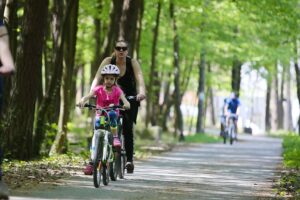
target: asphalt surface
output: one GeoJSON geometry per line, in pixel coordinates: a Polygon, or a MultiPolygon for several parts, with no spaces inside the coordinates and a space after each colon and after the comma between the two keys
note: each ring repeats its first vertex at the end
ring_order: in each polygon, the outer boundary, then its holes
{"type": "Polygon", "coordinates": [[[114,182],[110,181],[108,186],[101,185],[99,189],[94,188],[92,180],[92,176],[85,176],[80,174],[64,180],[60,180],[56,183],[45,183],[39,184],[35,189],[24,191],[12,191],[10,200],[59,199],[67,200],[86,199],[136,199],[140,200],[145,199],[177,199],[242,199],[272,199],[275,195],[275,191],[272,187],[274,179],[278,179],[277,167],[281,164],[282,160],[281,153],[281,139],[256,136],[248,136],[244,135],[239,137],[239,141],[231,146],[228,144],[204,144],[180,145],[169,152],[163,153],[144,161],[136,161],[134,174],[126,174],[125,179],[114,182]]]}

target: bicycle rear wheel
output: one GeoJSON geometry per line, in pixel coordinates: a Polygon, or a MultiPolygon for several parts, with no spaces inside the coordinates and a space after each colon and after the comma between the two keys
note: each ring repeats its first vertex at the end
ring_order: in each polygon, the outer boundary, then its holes
{"type": "Polygon", "coordinates": [[[119,177],[120,179],[124,179],[125,173],[125,167],[126,159],[126,155],[125,151],[121,150],[121,153],[119,157],[119,161],[120,165],[119,170],[119,177]]]}
{"type": "Polygon", "coordinates": [[[114,158],[112,162],[111,161],[109,166],[110,168],[110,177],[112,181],[116,181],[117,180],[118,172],[118,164],[119,166],[118,159],[118,154],[120,154],[116,151],[112,152],[114,153],[114,158]]]}

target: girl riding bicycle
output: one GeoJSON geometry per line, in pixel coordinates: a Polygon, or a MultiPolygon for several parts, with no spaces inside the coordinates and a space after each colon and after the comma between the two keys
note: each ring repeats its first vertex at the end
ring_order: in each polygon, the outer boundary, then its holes
{"type": "MultiPolygon", "coordinates": [[[[125,97],[124,93],[121,89],[116,83],[117,79],[120,74],[120,70],[117,66],[112,64],[107,64],[109,65],[104,66],[101,71],[102,79],[103,84],[97,86],[87,95],[82,98],[79,103],[82,107],[86,101],[91,98],[95,96],[97,97],[96,103],[97,107],[102,107],[100,108],[119,105],[120,98],[122,100],[125,109],[130,109],[130,104],[125,97]]],[[[111,128],[111,131],[113,135],[113,147],[120,147],[121,145],[117,132],[117,120],[119,115],[118,111],[111,110],[108,113],[109,120],[111,128]]],[[[92,174],[92,162],[86,167],[85,174],[92,174]]],[[[95,120],[95,126],[100,123],[100,117],[98,113],[95,120]]],[[[93,135],[93,141],[95,138],[93,135]]]]}

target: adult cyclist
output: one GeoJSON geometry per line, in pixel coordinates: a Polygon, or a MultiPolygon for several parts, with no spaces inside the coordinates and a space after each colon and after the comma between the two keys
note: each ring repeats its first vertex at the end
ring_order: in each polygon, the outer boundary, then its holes
{"type": "MultiPolygon", "coordinates": [[[[3,98],[3,81],[2,79],[4,75],[9,75],[14,72],[15,69],[14,64],[10,50],[9,45],[9,41],[8,32],[6,28],[2,19],[0,19],[0,62],[1,60],[0,67],[0,112],[1,114],[1,110],[3,98]]],[[[0,199],[8,199],[8,190],[2,179],[2,167],[1,169],[3,158],[3,152],[1,146],[3,144],[0,144],[0,199]]]]}
{"type": "MultiPolygon", "coordinates": [[[[237,124],[238,118],[240,111],[240,106],[241,104],[237,94],[234,92],[232,92],[230,96],[230,98],[227,103],[227,106],[225,106],[225,112],[227,116],[227,128],[229,124],[230,115],[233,114],[235,114],[235,118],[234,122],[236,130],[235,132],[237,133],[237,124]]],[[[236,137],[235,139],[237,139],[236,137]]]]}

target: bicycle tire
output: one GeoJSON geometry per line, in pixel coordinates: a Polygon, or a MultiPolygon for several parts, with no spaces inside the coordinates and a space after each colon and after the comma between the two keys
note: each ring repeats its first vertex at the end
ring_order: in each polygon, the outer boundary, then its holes
{"type": "Polygon", "coordinates": [[[102,140],[99,136],[99,142],[98,144],[96,157],[95,161],[93,165],[93,181],[95,188],[99,188],[101,182],[102,176],[101,178],[102,174],[102,165],[101,161],[102,155],[102,140]]]}
{"type": "Polygon", "coordinates": [[[96,161],[98,162],[94,162],[93,169],[93,181],[95,188],[99,188],[101,181],[102,171],[101,173],[102,169],[102,166],[100,162],[101,161],[96,161]]]}
{"type": "Polygon", "coordinates": [[[116,181],[118,176],[118,161],[117,159],[118,155],[115,155],[119,153],[115,152],[114,151],[115,156],[114,154],[114,158],[112,162],[111,161],[109,166],[110,168],[110,178],[112,181],[116,181]]]}
{"type": "Polygon", "coordinates": [[[103,165],[102,170],[102,176],[103,184],[107,186],[109,182],[109,168],[105,165],[107,164],[103,165]]]}
{"type": "Polygon", "coordinates": [[[233,134],[234,132],[233,127],[230,127],[230,142],[231,146],[233,143],[234,137],[233,139],[233,134]]]}
{"type": "Polygon", "coordinates": [[[119,177],[120,179],[124,179],[125,175],[125,165],[126,161],[125,152],[121,152],[121,154],[119,160],[120,164],[119,173],[119,177]]]}
{"type": "Polygon", "coordinates": [[[227,136],[227,132],[225,131],[224,130],[222,134],[223,138],[223,144],[226,144],[227,136]]]}
{"type": "Polygon", "coordinates": [[[121,116],[119,120],[118,135],[120,139],[121,143],[121,148],[118,153],[118,157],[116,159],[117,163],[118,173],[120,179],[124,179],[125,175],[125,171],[126,155],[124,140],[123,129],[123,117],[121,116]]]}

